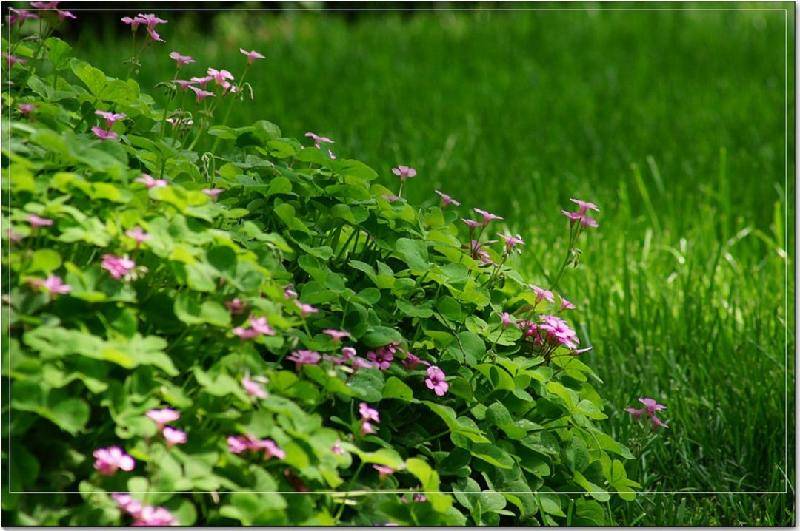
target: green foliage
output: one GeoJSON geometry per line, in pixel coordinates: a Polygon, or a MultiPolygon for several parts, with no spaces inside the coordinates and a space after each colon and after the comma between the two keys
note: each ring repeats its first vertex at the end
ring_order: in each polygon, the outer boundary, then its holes
{"type": "Polygon", "coordinates": [[[195,109],[198,123],[188,138],[166,127],[163,110],[131,80],[114,79],[81,60],[67,58],[69,47],[52,38],[29,62],[12,68],[13,87],[2,96],[15,110],[21,102],[33,102],[39,110],[27,117],[14,110],[4,132],[14,139],[3,147],[3,172],[12,198],[3,211],[4,236],[21,235],[2,265],[13,281],[4,286],[11,333],[2,374],[11,388],[11,483],[27,490],[80,491],[81,497],[38,498],[15,494],[4,496],[4,508],[16,523],[110,525],[127,522],[108,494],[125,491],[149,505],[166,507],[183,524],[300,525],[386,523],[437,525],[563,524],[570,518],[585,525],[608,523],[601,504],[614,495],[629,500],[638,484],[628,478],[621,460],[633,458],[629,451],[602,431],[604,403],[590,382],[600,379],[567,349],[539,350],[515,328],[504,329],[497,316],[504,311],[532,319],[538,311],[524,277],[505,262],[502,245],[488,246],[494,265],[476,259],[455,210],[392,199],[367,165],[283,137],[278,127],[264,120],[239,129],[213,124],[210,108],[195,109]],[[132,471],[103,476],[92,468],[92,451],[112,445],[122,446],[138,463],[132,471]],[[189,435],[186,444],[167,446],[145,412],[163,406],[181,411],[175,425],[189,435]],[[345,344],[360,353],[390,349],[396,357],[384,370],[331,362],[345,344]],[[271,459],[230,451],[228,437],[245,435],[273,441],[282,452],[271,459]],[[99,107],[128,116],[113,127],[120,140],[98,140],[90,131],[99,107]],[[425,366],[409,363],[411,353],[447,374],[448,392],[440,396],[427,385],[425,366]],[[361,401],[381,411],[374,433],[365,433],[358,416],[361,401]],[[266,399],[253,398],[241,384],[249,376],[265,378],[266,399]],[[107,255],[128,256],[136,265],[114,279],[107,255]],[[69,293],[48,293],[39,284],[49,275],[57,275],[72,288],[69,293]],[[249,339],[238,336],[259,317],[275,331],[249,339]],[[325,355],[319,364],[294,364],[292,352],[308,349],[325,355]],[[332,340],[322,330],[342,328],[350,334],[343,344],[332,340]],[[193,149],[210,136],[221,148],[207,153],[193,149]],[[149,188],[140,182],[143,172],[168,183],[149,188]],[[287,287],[319,311],[306,315],[287,287]],[[30,214],[53,220],[52,226],[31,227],[30,214]],[[215,201],[202,191],[212,187],[225,190],[215,201]],[[138,243],[130,231],[138,227],[150,236],[138,243]],[[244,313],[225,308],[237,299],[244,304],[244,313]],[[382,478],[375,466],[394,469],[382,478]],[[372,496],[371,491],[406,492],[372,496]]]}

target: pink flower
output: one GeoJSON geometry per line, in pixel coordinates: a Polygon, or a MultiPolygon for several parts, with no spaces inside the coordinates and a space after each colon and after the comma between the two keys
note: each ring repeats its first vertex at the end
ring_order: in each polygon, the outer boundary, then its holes
{"type": "Polygon", "coordinates": [[[145,185],[149,189],[167,186],[168,181],[161,179],[156,179],[148,174],[142,174],[141,176],[135,179],[135,182],[141,183],[145,185]]]}
{"type": "Polygon", "coordinates": [[[287,360],[295,362],[296,368],[299,370],[302,365],[313,365],[318,364],[321,358],[320,354],[314,351],[304,350],[300,350],[294,352],[286,358],[287,360]]]}
{"type": "Polygon", "coordinates": [[[392,169],[393,174],[397,176],[402,180],[405,180],[409,178],[412,178],[416,176],[416,170],[411,167],[403,165],[399,165],[399,166],[392,169]]]}
{"type": "Polygon", "coordinates": [[[151,526],[155,527],[172,526],[176,526],[180,524],[175,517],[166,509],[162,507],[143,506],[132,524],[134,526],[151,526]]]}
{"type": "Polygon", "coordinates": [[[390,367],[394,357],[394,351],[385,347],[383,347],[375,351],[371,351],[367,353],[367,358],[374,363],[379,370],[386,370],[390,367]]]}
{"type": "Polygon", "coordinates": [[[256,331],[251,328],[235,327],[232,331],[233,334],[240,338],[244,340],[249,339],[253,339],[259,335],[256,331]]]}
{"type": "Polygon", "coordinates": [[[450,196],[445,194],[438,190],[436,190],[435,193],[440,196],[442,205],[444,208],[450,205],[459,206],[462,204],[450,196]]]}
{"type": "Polygon", "coordinates": [[[360,432],[362,436],[375,433],[375,431],[372,425],[369,421],[365,420],[362,420],[360,426],[360,432]]]}
{"type": "Polygon", "coordinates": [[[643,397],[644,398],[639,398],[639,402],[645,406],[648,415],[652,415],[661,410],[666,409],[666,406],[658,403],[655,399],[643,397]]]}
{"type": "Polygon", "coordinates": [[[138,19],[140,23],[146,24],[149,27],[154,27],[160,24],[165,24],[168,22],[158,17],[154,14],[145,14],[139,13],[136,18],[138,19]]]}
{"type": "Polygon", "coordinates": [[[379,479],[383,479],[388,476],[393,474],[396,471],[392,468],[387,466],[376,464],[372,464],[373,468],[379,473],[379,479]]]}
{"type": "Polygon", "coordinates": [[[92,453],[95,460],[94,467],[100,474],[108,476],[115,474],[117,470],[130,471],[135,467],[135,460],[118,446],[112,446],[110,447],[97,449],[92,453]]]}
{"type": "Polygon", "coordinates": [[[45,280],[37,279],[32,280],[31,283],[33,286],[44,290],[53,298],[58,295],[69,293],[72,289],[70,285],[63,283],[61,278],[55,275],[50,275],[45,280]]]}
{"type": "Polygon", "coordinates": [[[209,197],[213,199],[216,199],[223,191],[224,193],[224,189],[218,188],[212,188],[208,189],[202,189],[202,192],[209,197]]]}
{"type": "Polygon", "coordinates": [[[95,114],[103,118],[106,122],[107,128],[110,129],[117,121],[124,120],[127,116],[123,113],[114,113],[100,110],[96,110],[95,114]]]}
{"type": "Polygon", "coordinates": [[[516,322],[515,321],[512,315],[506,312],[502,312],[500,316],[501,320],[501,323],[504,328],[514,324],[516,322]]]}
{"type": "Polygon", "coordinates": [[[297,292],[294,290],[292,285],[291,285],[284,287],[284,298],[287,299],[296,299],[298,296],[297,292]]]}
{"type": "Polygon", "coordinates": [[[387,201],[391,203],[396,202],[402,199],[400,196],[393,194],[389,193],[383,195],[383,198],[387,200],[387,201]]]}
{"type": "Polygon", "coordinates": [[[508,234],[498,234],[499,237],[504,241],[506,252],[510,253],[516,246],[520,245],[524,245],[525,242],[519,234],[514,235],[508,234]]]}
{"type": "Polygon", "coordinates": [[[23,103],[18,106],[18,109],[21,114],[27,116],[31,114],[32,112],[36,110],[36,106],[34,104],[30,103],[23,103]]]}
{"type": "Polygon", "coordinates": [[[52,226],[54,222],[50,219],[41,217],[34,214],[27,215],[27,220],[31,226],[35,228],[46,227],[52,226]]]}
{"type": "Polygon", "coordinates": [[[148,35],[153,41],[160,42],[165,42],[165,40],[161,38],[160,34],[154,29],[156,28],[147,27],[146,30],[148,35]]]}
{"type": "Polygon", "coordinates": [[[340,441],[336,441],[331,448],[331,452],[335,454],[336,455],[342,455],[344,454],[344,450],[340,443],[340,441]]]}
{"type": "Polygon", "coordinates": [[[427,378],[425,379],[425,383],[428,388],[434,391],[437,396],[443,396],[447,391],[449,387],[445,380],[445,375],[443,371],[436,366],[430,366],[427,370],[427,378]]]}
{"type": "Polygon", "coordinates": [[[636,421],[642,417],[649,418],[654,428],[668,428],[669,426],[656,416],[656,412],[666,409],[666,406],[658,403],[655,399],[643,397],[638,399],[645,407],[638,409],[631,407],[625,408],[625,411],[629,413],[636,421]]]}
{"type": "Polygon", "coordinates": [[[470,229],[473,229],[481,226],[481,224],[475,220],[467,219],[462,218],[462,222],[467,225],[470,229]]]}
{"type": "Polygon", "coordinates": [[[427,501],[427,499],[425,495],[421,493],[414,493],[412,499],[413,501],[418,503],[422,503],[427,501]]]}
{"type": "Polygon", "coordinates": [[[243,314],[247,304],[238,298],[235,298],[231,300],[224,303],[226,307],[227,307],[231,314],[236,315],[243,314]]]}
{"type": "Polygon", "coordinates": [[[330,337],[334,342],[338,342],[342,339],[351,335],[347,331],[343,331],[334,329],[326,329],[322,332],[330,337]]]}
{"type": "Polygon", "coordinates": [[[650,418],[654,428],[668,428],[669,426],[655,415],[652,415],[650,418]]]}
{"type": "Polygon", "coordinates": [[[334,141],[327,137],[320,136],[312,132],[305,132],[305,136],[313,140],[316,148],[319,149],[322,143],[334,143],[334,141]]]}
{"type": "Polygon", "coordinates": [[[127,17],[127,16],[120,19],[124,24],[131,26],[132,31],[136,31],[138,27],[143,21],[137,17],[127,17]]]}
{"type": "Polygon", "coordinates": [[[275,336],[275,331],[268,324],[266,317],[255,318],[251,317],[249,321],[249,328],[236,327],[233,331],[234,334],[243,339],[251,339],[262,335],[275,336]]]}
{"type": "Polygon", "coordinates": [[[576,332],[562,319],[558,317],[550,315],[542,315],[543,322],[537,327],[546,333],[546,339],[553,344],[560,345],[572,350],[576,349],[579,342],[576,332]]]}
{"type": "Polygon", "coordinates": [[[275,442],[270,439],[264,439],[260,440],[250,435],[244,436],[228,436],[227,441],[229,451],[235,454],[239,454],[245,451],[264,451],[265,457],[267,459],[274,457],[281,459],[285,458],[285,453],[275,442]]]}
{"type": "Polygon", "coordinates": [[[175,61],[178,67],[185,65],[196,62],[192,57],[187,55],[183,55],[176,51],[172,51],[168,56],[175,61]]]}
{"type": "Polygon", "coordinates": [[[173,428],[169,426],[163,427],[162,433],[169,447],[173,446],[177,444],[184,444],[187,440],[187,436],[185,432],[178,429],[173,428]]]}
{"type": "Polygon", "coordinates": [[[572,198],[571,201],[577,205],[578,205],[580,213],[584,213],[589,210],[598,211],[599,213],[599,208],[596,204],[572,198]]]}
{"type": "Polygon", "coordinates": [[[404,367],[409,370],[413,370],[420,365],[429,365],[429,363],[423,360],[414,354],[410,352],[408,352],[405,358],[401,362],[404,367]]]}
{"type": "Polygon", "coordinates": [[[233,80],[234,76],[230,72],[226,70],[219,70],[212,68],[208,68],[207,74],[212,77],[217,85],[224,86],[227,80],[233,80]]]}
{"type": "Polygon", "coordinates": [[[351,361],[351,365],[354,369],[371,368],[376,368],[373,363],[363,358],[359,357],[354,357],[351,361]]]}
{"type": "Polygon", "coordinates": [[[115,140],[119,137],[116,132],[108,130],[109,131],[105,130],[99,126],[92,126],[91,130],[95,136],[102,140],[115,140]]]}
{"type": "Polygon", "coordinates": [[[175,82],[181,90],[186,90],[196,83],[195,78],[192,79],[194,80],[174,80],[174,84],[175,82]]]}
{"type": "Polygon", "coordinates": [[[240,53],[244,54],[247,58],[248,64],[252,64],[256,59],[264,59],[264,56],[260,53],[254,50],[252,51],[247,51],[241,48],[240,49],[240,53]]]}
{"type": "Polygon", "coordinates": [[[207,76],[201,77],[193,77],[190,79],[191,83],[196,83],[200,85],[202,87],[206,87],[207,83],[214,79],[212,76],[208,75],[207,76]]]}
{"type": "Polygon", "coordinates": [[[296,301],[296,304],[300,310],[301,316],[304,318],[311,314],[318,313],[319,310],[313,306],[296,301]]]}
{"type": "Polygon", "coordinates": [[[562,310],[571,310],[576,308],[576,307],[573,303],[566,299],[562,297],[562,304],[561,306],[562,310]]]}
{"type": "Polygon", "coordinates": [[[117,280],[128,277],[135,267],[135,262],[126,256],[121,257],[109,254],[105,254],[102,258],[101,267],[107,270],[113,278],[117,280]]]}
{"type": "Polygon", "coordinates": [[[73,20],[78,18],[71,12],[66,10],[56,10],[56,13],[60,21],[64,21],[68,18],[73,20]]]}
{"type": "Polygon", "coordinates": [[[9,8],[10,15],[6,17],[10,26],[18,22],[21,27],[26,20],[33,19],[39,19],[38,15],[35,14],[23,9],[9,8]]]}
{"type": "Polygon", "coordinates": [[[207,97],[213,97],[215,93],[208,91],[192,86],[188,87],[195,93],[196,97],[196,101],[199,102],[207,97]]]}
{"type": "Polygon", "coordinates": [[[259,450],[264,449],[265,460],[274,457],[278,459],[283,459],[285,456],[285,452],[273,441],[269,439],[264,439],[253,443],[251,449],[259,450]]]}
{"type": "Polygon", "coordinates": [[[266,384],[266,378],[262,377],[256,377],[256,379],[250,379],[249,376],[245,376],[242,380],[242,385],[247,393],[251,396],[262,399],[267,397],[267,393],[263,386],[261,381],[256,380],[261,380],[266,384]]]}
{"type": "Polygon", "coordinates": [[[9,68],[13,67],[16,64],[23,64],[27,62],[27,59],[12,55],[6,52],[3,52],[3,57],[6,58],[9,68]]]}
{"type": "Polygon", "coordinates": [[[143,507],[140,501],[133,498],[128,494],[112,493],[111,496],[118,505],[119,509],[135,517],[139,515],[143,507]]]}
{"type": "Polygon", "coordinates": [[[482,225],[486,226],[491,222],[497,220],[503,220],[504,218],[500,216],[494,214],[481,209],[475,208],[472,210],[482,216],[483,220],[482,225]]]}
{"type": "Polygon", "coordinates": [[[375,409],[371,407],[365,402],[361,402],[359,405],[359,413],[362,420],[371,421],[378,423],[380,422],[379,412],[375,409]]]}
{"type": "Polygon", "coordinates": [[[554,302],[554,295],[552,291],[544,289],[538,286],[531,284],[530,287],[535,294],[537,302],[544,300],[551,303],[554,302]]]}
{"type": "Polygon", "coordinates": [[[574,198],[570,200],[578,206],[578,212],[571,212],[562,210],[562,214],[563,214],[574,223],[575,222],[579,222],[582,226],[592,228],[599,226],[597,220],[589,216],[589,211],[599,211],[599,208],[593,203],[580,200],[574,198]]]}
{"type": "Polygon", "coordinates": [[[162,408],[158,409],[152,409],[147,412],[146,415],[149,419],[155,422],[159,430],[163,429],[166,424],[177,421],[180,417],[180,413],[174,409],[168,408],[162,408]]]}
{"type": "Polygon", "coordinates": [[[227,439],[228,448],[231,453],[238,454],[242,453],[248,449],[248,445],[245,439],[241,437],[237,436],[229,436],[227,439]]]}
{"type": "Polygon", "coordinates": [[[136,246],[138,247],[144,242],[150,239],[150,235],[142,230],[139,226],[133,228],[126,231],[125,234],[136,242],[136,246]]]}

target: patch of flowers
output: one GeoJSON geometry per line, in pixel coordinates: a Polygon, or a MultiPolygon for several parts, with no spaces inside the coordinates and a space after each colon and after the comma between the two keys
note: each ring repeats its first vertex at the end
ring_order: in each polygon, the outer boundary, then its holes
{"type": "MultiPolygon", "coordinates": [[[[462,203],[440,190],[424,208],[407,203],[401,189],[426,177],[408,164],[374,170],[342,151],[331,152],[332,139],[309,131],[303,141],[284,137],[277,125],[264,121],[237,128],[226,125],[219,108],[252,98],[256,89],[243,82],[249,69],[267,64],[259,51],[241,48],[241,75],[163,47],[166,19],[144,13],[121,18],[134,34],[130,76],[141,68],[140,57],[173,62],[184,79],[164,80],[167,96],[160,105],[131,78],[117,79],[72,56],[69,45],[49,35],[52,28],[72,18],[51,2],[40,11],[12,11],[14,31],[3,47],[11,71],[3,95],[9,117],[3,149],[3,180],[12,200],[3,206],[3,234],[11,252],[4,256],[3,297],[10,335],[2,376],[11,389],[9,437],[14,458],[8,465],[12,491],[77,491],[81,495],[5,496],[4,508],[14,523],[49,525],[495,525],[508,523],[594,525],[606,523],[603,503],[613,494],[631,500],[638,485],[626,476],[623,463],[632,454],[601,429],[605,405],[592,384],[597,378],[581,357],[589,348],[566,314],[576,307],[557,293],[558,280],[578,259],[577,245],[587,230],[597,228],[596,205],[575,199],[578,211],[567,211],[569,236],[567,257],[545,287],[531,284],[512,266],[526,240],[501,224],[505,217],[462,203]],[[26,21],[46,16],[46,34],[31,33],[26,21]]],[[[656,423],[657,403],[633,414],[656,423]]]]}

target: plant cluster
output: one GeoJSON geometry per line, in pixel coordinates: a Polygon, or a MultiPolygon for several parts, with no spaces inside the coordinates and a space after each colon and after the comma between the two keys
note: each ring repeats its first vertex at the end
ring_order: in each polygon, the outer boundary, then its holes
{"type": "MultiPolygon", "coordinates": [[[[8,67],[2,159],[6,200],[3,209],[5,322],[9,323],[2,377],[11,390],[4,433],[12,442],[3,457],[10,493],[3,497],[3,509],[15,523],[49,525],[182,525],[482,524],[521,523],[594,525],[608,522],[604,505],[613,493],[632,500],[637,483],[627,478],[623,462],[633,455],[597,425],[605,416],[595,373],[579,357],[586,350],[567,317],[576,306],[552,290],[532,286],[513,267],[512,255],[525,243],[519,235],[497,229],[503,218],[475,207],[470,212],[447,193],[418,208],[401,197],[417,170],[400,164],[391,170],[399,182],[396,191],[379,184],[376,170],[332,150],[333,139],[308,132],[309,144],[282,135],[278,126],[264,120],[238,129],[216,122],[216,106],[233,105],[253,90],[225,69],[208,68],[205,75],[177,77],[196,60],[179,52],[154,54],[176,62],[176,76],[163,84],[169,94],[162,108],[131,79],[117,79],[72,56],[70,45],[45,33],[14,31],[11,42],[2,42],[8,67]],[[27,491],[52,492],[47,496],[13,494],[27,491]]],[[[580,257],[576,247],[585,230],[596,228],[595,205],[575,200],[579,210],[569,213],[569,249],[558,277],[580,257]]],[[[155,28],[168,22],[154,15],[141,14],[121,20],[147,40],[130,64],[142,69],[141,50],[164,40],[155,28]]],[[[14,22],[46,18],[52,26],[64,19],[55,2],[38,3],[37,11],[15,10],[14,22]]],[[[263,55],[244,50],[244,72],[263,55]]]]}

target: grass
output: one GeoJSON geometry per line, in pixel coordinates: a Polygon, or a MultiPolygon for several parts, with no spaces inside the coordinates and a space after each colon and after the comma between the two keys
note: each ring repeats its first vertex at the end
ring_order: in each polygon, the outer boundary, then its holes
{"type": "MultiPolygon", "coordinates": [[[[310,130],[335,138],[337,154],[355,156],[380,170],[394,186],[389,170],[396,163],[415,165],[419,174],[406,189],[416,201],[431,197],[439,188],[470,205],[501,213],[528,243],[522,264],[542,286],[562,258],[566,222],[558,213],[576,196],[601,204],[601,226],[583,245],[582,266],[565,277],[559,289],[580,306],[576,317],[581,335],[595,347],[586,357],[604,381],[598,390],[608,401],[608,428],[639,455],[628,474],[642,482],[644,494],[631,503],[614,503],[610,508],[619,525],[792,525],[794,521],[794,339],[793,226],[785,224],[794,214],[794,165],[785,123],[793,124],[793,68],[783,43],[793,50],[793,4],[735,4],[760,10],[596,10],[433,12],[412,15],[366,12],[351,24],[338,14],[288,12],[280,17],[263,13],[225,13],[215,17],[211,34],[197,35],[198,18],[190,15],[171,22],[162,33],[169,42],[145,57],[140,83],[150,87],[174,74],[166,53],[174,49],[200,59],[194,75],[207,65],[230,68],[236,75],[244,62],[237,48],[260,49],[269,58],[248,74],[256,100],[232,108],[229,123],[237,126],[259,118],[275,121],[292,137],[310,130]],[[670,429],[652,437],[628,420],[623,408],[645,394],[667,404],[670,429]],[[697,494],[726,491],[770,492],[774,494],[697,494]]],[[[127,43],[83,27],[78,46],[82,55],[123,76],[120,53],[127,43]]]]}

